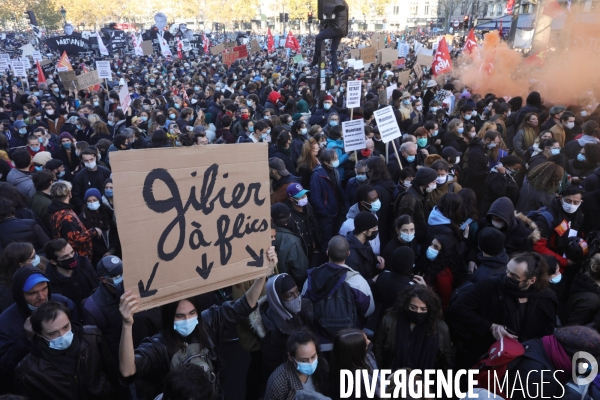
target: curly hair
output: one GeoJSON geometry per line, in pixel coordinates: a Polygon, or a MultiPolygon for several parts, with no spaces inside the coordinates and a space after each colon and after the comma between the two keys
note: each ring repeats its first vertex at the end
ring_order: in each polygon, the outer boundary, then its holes
{"type": "Polygon", "coordinates": [[[531,170],[527,175],[528,182],[534,189],[544,191],[551,193],[555,192],[562,180],[564,175],[564,168],[552,162],[544,162],[531,170]]]}
{"type": "Polygon", "coordinates": [[[410,303],[413,298],[417,298],[426,304],[428,316],[426,327],[427,334],[430,336],[436,332],[437,328],[437,320],[441,318],[442,314],[442,307],[440,298],[432,289],[426,286],[419,285],[415,285],[406,290],[401,293],[396,302],[388,312],[391,315],[397,318],[399,317],[401,313],[407,311],[410,303]]]}

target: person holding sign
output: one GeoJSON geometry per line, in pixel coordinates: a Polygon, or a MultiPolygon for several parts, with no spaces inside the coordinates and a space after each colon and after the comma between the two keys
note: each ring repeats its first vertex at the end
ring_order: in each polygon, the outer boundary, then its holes
{"type": "MultiPolygon", "coordinates": [[[[219,306],[214,306],[202,311],[198,296],[184,299],[162,306],[163,327],[160,333],[144,340],[136,350],[133,345],[132,328],[134,321],[134,315],[139,309],[139,295],[127,291],[121,296],[119,309],[122,315],[123,323],[119,351],[119,371],[124,384],[137,383],[138,395],[154,399],[160,392],[160,385],[167,373],[176,366],[186,363],[198,364],[208,373],[216,390],[219,391],[218,369],[222,362],[219,358],[218,345],[221,341],[221,335],[226,326],[232,326],[246,319],[256,306],[266,281],[266,275],[257,279],[243,297],[234,302],[226,302],[219,306]]],[[[267,258],[271,264],[277,264],[278,260],[273,245],[267,251],[267,258]]]]}

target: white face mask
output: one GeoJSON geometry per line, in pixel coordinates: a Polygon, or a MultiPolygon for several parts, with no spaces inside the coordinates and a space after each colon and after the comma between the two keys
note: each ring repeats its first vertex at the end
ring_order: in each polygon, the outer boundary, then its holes
{"type": "Polygon", "coordinates": [[[95,168],[96,167],[96,163],[95,161],[91,161],[93,162],[84,163],[85,167],[90,170],[95,168]]]}
{"type": "Polygon", "coordinates": [[[437,184],[433,184],[433,185],[427,187],[426,189],[427,193],[430,193],[437,188],[437,184]]]}
{"type": "Polygon", "coordinates": [[[566,128],[570,129],[574,129],[573,128],[575,124],[574,122],[570,122],[566,124],[566,126],[565,124],[566,128]]]}
{"type": "Polygon", "coordinates": [[[563,199],[562,202],[561,200],[563,209],[565,212],[570,214],[575,213],[580,206],[582,204],[576,205],[565,203],[563,199]]]}
{"type": "Polygon", "coordinates": [[[491,221],[492,225],[497,229],[503,229],[505,227],[505,223],[503,222],[497,222],[493,220],[491,221]]]}
{"type": "Polygon", "coordinates": [[[438,178],[436,178],[436,183],[441,185],[445,183],[447,179],[447,175],[445,176],[438,176],[438,178]]]}
{"type": "Polygon", "coordinates": [[[455,165],[459,164],[460,160],[460,156],[457,156],[455,161],[454,163],[455,165]]]}
{"type": "Polygon", "coordinates": [[[303,207],[307,205],[308,203],[308,198],[306,197],[301,199],[297,201],[298,206],[299,206],[303,207]]]}

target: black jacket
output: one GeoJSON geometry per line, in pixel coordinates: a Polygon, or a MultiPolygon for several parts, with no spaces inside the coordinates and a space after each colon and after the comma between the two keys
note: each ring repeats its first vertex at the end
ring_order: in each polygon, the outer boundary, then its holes
{"type": "Polygon", "coordinates": [[[497,172],[494,167],[487,176],[485,182],[485,187],[482,205],[480,215],[486,215],[494,201],[501,197],[507,197],[515,204],[517,204],[520,192],[520,189],[513,177],[506,173],[502,174],[497,172]]]}
{"type": "Polygon", "coordinates": [[[591,232],[594,230],[598,230],[598,227],[600,227],[600,189],[591,192],[587,192],[583,197],[582,210],[585,216],[584,223],[584,232],[591,232]]]}
{"type": "Polygon", "coordinates": [[[100,332],[96,327],[90,326],[82,328],[72,325],[74,337],[71,347],[78,344],[79,349],[74,356],[76,360],[77,369],[76,375],[70,375],[55,365],[57,363],[48,359],[52,353],[61,354],[69,350],[60,351],[50,350],[41,351],[42,346],[48,346],[44,340],[36,335],[33,340],[31,353],[23,359],[15,371],[16,385],[19,393],[31,400],[44,400],[48,399],[63,400],[75,400],[86,399],[95,400],[115,398],[115,389],[118,384],[116,377],[109,363],[110,355],[100,332]]]}
{"type": "Polygon", "coordinates": [[[84,167],[74,178],[72,182],[73,186],[72,191],[72,201],[77,209],[82,209],[84,204],[84,196],[87,190],[91,188],[97,188],[102,194],[104,182],[111,176],[111,171],[107,168],[98,165],[96,171],[91,171],[84,167]]]}
{"type": "Polygon", "coordinates": [[[400,207],[398,213],[398,215],[408,214],[413,218],[415,226],[415,240],[420,244],[426,236],[427,228],[427,219],[431,211],[427,201],[427,195],[421,192],[420,188],[412,186],[406,192],[400,201],[400,207]]]}
{"type": "Polygon", "coordinates": [[[581,273],[576,275],[571,287],[571,293],[567,302],[564,308],[564,313],[561,319],[564,325],[586,325],[593,322],[594,317],[600,310],[600,286],[587,274],[581,273]]]}
{"type": "Polygon", "coordinates": [[[284,203],[291,211],[292,222],[288,224],[291,231],[300,236],[302,240],[302,246],[308,258],[310,259],[315,249],[319,250],[318,240],[319,224],[315,213],[310,203],[303,207],[303,211],[297,211],[289,198],[284,203]]]}
{"type": "Polygon", "coordinates": [[[472,139],[469,145],[469,151],[468,164],[464,174],[464,186],[471,189],[476,193],[479,205],[482,203],[486,179],[488,172],[488,160],[483,142],[480,138],[477,137],[472,139]]]}
{"type": "Polygon", "coordinates": [[[41,226],[33,219],[19,219],[15,217],[11,217],[0,220],[0,253],[10,244],[14,242],[28,242],[32,244],[36,250],[41,250],[43,247],[50,239],[41,226]]]}
{"type": "Polygon", "coordinates": [[[376,213],[378,217],[378,224],[380,243],[382,248],[390,241],[391,237],[392,228],[394,220],[393,210],[394,200],[393,194],[396,187],[392,180],[387,180],[385,181],[371,182],[371,186],[377,191],[381,205],[380,210],[376,213]]]}
{"type": "Polygon", "coordinates": [[[52,287],[54,293],[60,294],[72,300],[79,308],[81,316],[82,306],[82,300],[91,295],[92,291],[98,287],[99,281],[95,271],[87,257],[77,256],[78,262],[77,266],[73,271],[70,277],[62,275],[54,264],[50,263],[46,266],[46,274],[50,280],[52,287]]]}
{"type": "Polygon", "coordinates": [[[68,151],[61,145],[58,151],[54,154],[54,158],[56,158],[62,161],[65,168],[72,172],[76,170],[79,165],[80,161],[79,157],[75,154],[75,147],[73,144],[68,151]]]}
{"type": "Polygon", "coordinates": [[[482,253],[477,254],[477,268],[472,276],[472,282],[474,283],[506,273],[506,268],[509,261],[509,257],[504,249],[501,253],[495,256],[488,257],[484,257],[482,253]]]}
{"type": "Polygon", "coordinates": [[[584,181],[583,182],[582,186],[586,193],[587,193],[600,189],[600,168],[597,168],[592,174],[588,175],[584,181]]]}
{"type": "Polygon", "coordinates": [[[335,19],[331,20],[331,19],[323,21],[323,28],[333,28],[342,38],[348,34],[348,4],[343,0],[335,0],[330,2],[319,2],[319,4],[323,3],[323,5],[320,9],[319,17],[324,14],[331,18],[332,15],[335,15],[335,19]]]}
{"type": "Polygon", "coordinates": [[[348,232],[346,236],[349,244],[349,251],[350,253],[346,259],[346,264],[355,271],[359,272],[364,279],[368,281],[374,276],[378,261],[370,245],[369,241],[367,241],[363,244],[354,234],[353,232],[348,232]]]}
{"type": "Polygon", "coordinates": [[[394,272],[385,271],[378,275],[377,280],[372,287],[372,291],[376,301],[382,304],[382,310],[386,310],[392,307],[396,302],[400,294],[414,285],[412,277],[408,275],[401,275],[394,272]]]}
{"type": "Polygon", "coordinates": [[[473,366],[480,356],[486,353],[489,348],[495,341],[489,328],[495,323],[505,326],[516,334],[521,342],[552,334],[555,326],[558,301],[555,293],[548,289],[540,291],[533,297],[529,298],[523,314],[519,320],[519,300],[508,295],[504,288],[506,274],[477,282],[471,290],[464,293],[451,303],[447,310],[447,322],[456,341],[468,344],[463,348],[463,359],[464,365],[473,366]]]}

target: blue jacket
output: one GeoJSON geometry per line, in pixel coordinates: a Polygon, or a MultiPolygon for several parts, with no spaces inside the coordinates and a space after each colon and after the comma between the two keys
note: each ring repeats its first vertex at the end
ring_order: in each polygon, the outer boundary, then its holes
{"type": "Polygon", "coordinates": [[[334,149],[338,155],[339,165],[337,169],[340,179],[340,181],[344,181],[344,169],[343,164],[347,161],[350,155],[344,152],[344,144],[342,139],[335,140],[328,138],[327,143],[326,149],[334,149]]]}
{"type": "Polygon", "coordinates": [[[322,217],[336,217],[340,213],[345,213],[345,208],[344,204],[337,204],[335,192],[337,189],[340,199],[343,199],[342,189],[339,180],[336,182],[332,182],[328,175],[326,170],[319,164],[313,171],[310,183],[310,192],[311,194],[310,201],[317,216],[322,217]]]}

